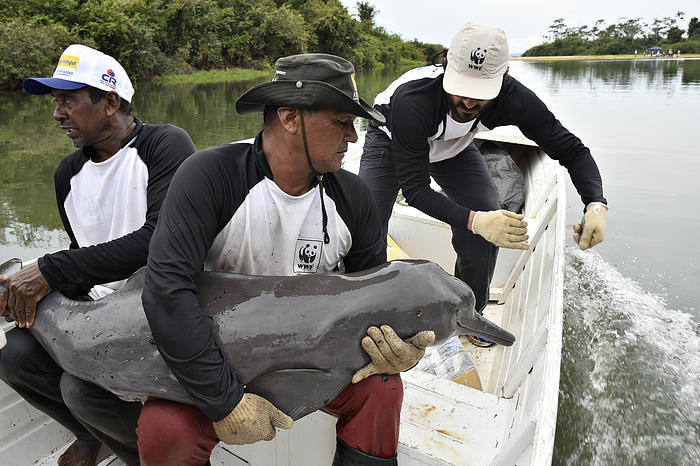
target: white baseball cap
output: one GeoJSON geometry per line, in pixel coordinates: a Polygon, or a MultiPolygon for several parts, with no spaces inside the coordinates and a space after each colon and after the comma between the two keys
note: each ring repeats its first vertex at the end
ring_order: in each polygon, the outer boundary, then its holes
{"type": "Polygon", "coordinates": [[[445,70],[443,81],[443,87],[446,92],[453,95],[483,100],[493,99],[499,94],[504,75],[508,67],[508,48],[507,39],[504,31],[498,28],[474,23],[468,23],[453,37],[447,56],[447,66],[445,70]]]}
{"type": "Polygon", "coordinates": [[[26,78],[23,82],[24,89],[31,94],[40,95],[50,93],[52,89],[69,90],[75,90],[88,85],[108,92],[112,91],[117,93],[123,99],[130,102],[134,93],[134,88],[124,68],[112,57],[92,48],[79,44],[73,44],[66,48],[60,58],[52,77],[42,78],[26,78]]]}

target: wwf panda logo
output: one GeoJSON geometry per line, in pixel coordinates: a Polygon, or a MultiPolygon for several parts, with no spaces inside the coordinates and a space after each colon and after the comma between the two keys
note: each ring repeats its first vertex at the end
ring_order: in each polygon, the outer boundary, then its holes
{"type": "Polygon", "coordinates": [[[316,258],[318,246],[316,245],[312,245],[307,243],[307,244],[301,247],[298,252],[298,257],[300,261],[306,264],[310,264],[314,262],[316,258]]]}
{"type": "Polygon", "coordinates": [[[296,245],[294,250],[296,254],[293,257],[293,271],[295,274],[316,273],[321,262],[323,245],[322,240],[311,239],[307,238],[298,238],[296,241],[296,245]]]}
{"type": "Polygon", "coordinates": [[[471,53],[470,58],[473,63],[477,65],[481,65],[484,62],[487,51],[486,49],[482,49],[479,47],[471,51],[471,53]]]}

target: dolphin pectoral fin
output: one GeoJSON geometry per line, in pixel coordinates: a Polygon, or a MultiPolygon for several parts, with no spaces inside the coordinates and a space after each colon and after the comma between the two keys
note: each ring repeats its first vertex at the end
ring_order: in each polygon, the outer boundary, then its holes
{"type": "Polygon", "coordinates": [[[246,392],[254,393],[265,398],[295,421],[323,407],[336,397],[350,381],[350,376],[343,377],[338,373],[320,369],[284,369],[261,375],[246,385],[246,392]]]}
{"type": "Polygon", "coordinates": [[[22,263],[21,259],[17,258],[13,258],[6,261],[0,265],[0,275],[12,275],[17,272],[22,268],[22,263]]]}
{"type": "MultiPolygon", "coordinates": [[[[22,261],[16,257],[12,259],[8,260],[0,265],[0,276],[10,276],[18,272],[22,267],[22,261]]],[[[4,289],[6,280],[0,280],[0,292],[4,289]]]]}
{"type": "Polygon", "coordinates": [[[511,346],[515,340],[515,336],[506,330],[502,328],[480,315],[474,312],[473,317],[466,322],[458,322],[458,326],[465,331],[463,333],[473,334],[504,346],[511,346]]]}

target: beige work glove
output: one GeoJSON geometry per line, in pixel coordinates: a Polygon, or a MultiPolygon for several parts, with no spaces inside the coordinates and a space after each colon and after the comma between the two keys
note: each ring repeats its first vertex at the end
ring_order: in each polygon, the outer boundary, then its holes
{"type": "Polygon", "coordinates": [[[395,374],[406,370],[416,365],[424,355],[426,347],[434,341],[435,335],[433,331],[422,331],[404,341],[398,337],[392,328],[387,325],[382,325],[381,329],[373,326],[366,331],[368,335],[362,339],[362,347],[370,357],[372,362],[355,372],[352,379],[352,383],[356,383],[374,374],[395,374]]]}
{"type": "Polygon", "coordinates": [[[594,246],[604,240],[606,229],[608,206],[601,202],[592,202],[587,205],[581,224],[573,224],[574,239],[581,250],[585,250],[594,246]]]}
{"type": "Polygon", "coordinates": [[[504,210],[497,210],[495,211],[476,211],[474,217],[472,227],[472,231],[497,246],[506,248],[526,250],[530,247],[526,242],[529,238],[527,234],[527,222],[523,222],[524,215],[504,210]]]}
{"type": "Polygon", "coordinates": [[[2,349],[5,345],[6,347],[7,342],[4,330],[1,327],[0,329],[0,349],[2,349]]]}
{"type": "Polygon", "coordinates": [[[235,445],[252,444],[262,440],[272,440],[276,434],[275,427],[289,429],[293,426],[293,420],[264,398],[254,394],[244,393],[241,400],[231,413],[221,420],[213,423],[218,439],[228,444],[235,445]]]}

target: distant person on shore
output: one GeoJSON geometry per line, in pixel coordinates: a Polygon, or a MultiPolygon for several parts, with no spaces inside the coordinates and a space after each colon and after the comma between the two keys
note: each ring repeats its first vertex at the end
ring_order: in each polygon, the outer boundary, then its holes
{"type": "Polygon", "coordinates": [[[32,405],[50,416],[74,434],[76,439],[58,459],[59,466],[94,465],[102,443],[128,465],[139,465],[135,429],[142,406],[140,402],[126,402],[99,387],[65,373],[26,329],[34,324],[37,303],[54,289],[76,300],[97,300],[119,288],[132,273],[146,264],[149,242],[171,179],[179,165],[194,151],[194,145],[186,131],[171,125],[147,125],[132,116],[131,102],[134,90],[126,71],[114,58],[92,48],[75,44],[65,49],[51,78],[25,78],[23,88],[30,94],[52,94],[56,104],[53,117],[78,149],[60,163],[55,174],[55,187],[59,213],[70,240],[70,249],[47,254],[9,278],[0,300],[0,315],[8,315],[18,325],[7,333],[7,345],[0,353],[0,378],[32,405]]]}
{"type": "Polygon", "coordinates": [[[634,51],[634,56],[636,59],[638,52],[638,51],[636,48],[634,51]]]}
{"type": "Polygon", "coordinates": [[[467,23],[454,36],[448,53],[446,66],[427,66],[408,71],[375,98],[374,107],[385,115],[386,125],[370,121],[365,141],[359,174],[369,187],[379,211],[383,234],[387,233],[388,223],[399,188],[409,204],[429,215],[452,225],[452,244],[458,254],[454,274],[471,286],[476,296],[477,311],[482,312],[489,298],[489,285],[493,274],[499,247],[527,250],[527,226],[522,214],[500,210],[495,188],[484,159],[472,141],[476,133],[500,126],[517,125],[525,136],[533,140],[551,157],[567,168],[584,205],[584,222],[574,225],[574,239],[583,250],[604,241],[607,205],[598,168],[588,148],[562,125],[535,94],[508,74],[508,46],[505,33],[496,27],[467,23]],[[430,176],[443,188],[445,195],[430,189],[430,176]]]}

